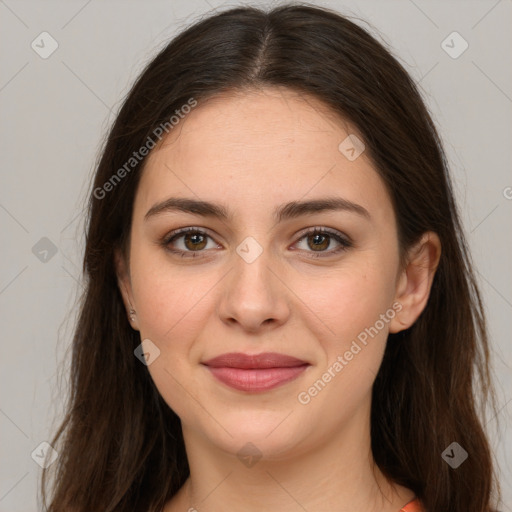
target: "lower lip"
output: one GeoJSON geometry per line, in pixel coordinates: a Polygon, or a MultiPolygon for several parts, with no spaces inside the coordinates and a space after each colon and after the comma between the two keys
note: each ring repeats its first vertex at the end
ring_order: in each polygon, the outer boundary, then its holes
{"type": "Polygon", "coordinates": [[[207,367],[218,380],[231,387],[238,390],[255,392],[269,390],[277,387],[298,377],[309,365],[307,364],[297,367],[254,369],[243,369],[227,367],[207,367]]]}

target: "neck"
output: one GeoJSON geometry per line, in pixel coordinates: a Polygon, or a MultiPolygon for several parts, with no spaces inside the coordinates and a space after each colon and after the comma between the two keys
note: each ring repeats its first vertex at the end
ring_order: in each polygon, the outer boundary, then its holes
{"type": "MultiPolygon", "coordinates": [[[[231,509],[247,512],[260,512],[264,510],[278,510],[282,512],[294,512],[298,510],[338,512],[396,512],[415,496],[412,491],[389,482],[376,465],[372,456],[369,429],[361,429],[360,421],[354,421],[337,432],[322,436],[323,442],[319,444],[318,439],[313,433],[309,436],[317,440],[307,448],[303,442],[300,447],[289,447],[279,455],[267,449],[272,456],[263,455],[259,460],[244,458],[245,463],[234,453],[222,449],[197,432],[182,426],[190,470],[190,477],[173,500],[177,507],[169,510],[219,512],[231,509]]],[[[259,444],[263,446],[265,439],[259,444]]]]}

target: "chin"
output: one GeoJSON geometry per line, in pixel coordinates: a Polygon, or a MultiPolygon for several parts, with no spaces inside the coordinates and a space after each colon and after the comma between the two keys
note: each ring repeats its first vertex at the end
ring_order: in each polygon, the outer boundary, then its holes
{"type": "Polygon", "coordinates": [[[225,419],[222,424],[215,432],[211,432],[211,427],[214,422],[209,423],[210,431],[203,433],[209,438],[210,442],[216,445],[222,450],[240,458],[251,457],[277,461],[287,459],[304,449],[311,440],[311,434],[304,424],[298,425],[292,422],[290,417],[286,418],[290,411],[275,413],[266,419],[253,420],[253,418],[234,420],[230,422],[225,419]],[[232,436],[223,429],[225,428],[232,436]]]}

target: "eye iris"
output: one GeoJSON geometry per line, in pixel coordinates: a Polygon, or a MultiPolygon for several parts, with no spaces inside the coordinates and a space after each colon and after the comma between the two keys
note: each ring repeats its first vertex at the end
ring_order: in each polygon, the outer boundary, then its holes
{"type": "Polygon", "coordinates": [[[205,247],[206,243],[206,237],[202,235],[197,233],[192,233],[194,234],[186,234],[184,237],[184,242],[187,248],[193,250],[202,249],[205,247]],[[192,240],[193,238],[192,244],[194,245],[190,246],[188,244],[188,242],[192,240]],[[200,240],[197,239],[202,239],[202,243],[200,240]],[[202,245],[198,245],[198,243],[200,244],[202,245]]]}
{"type": "Polygon", "coordinates": [[[312,247],[310,244],[311,249],[312,248],[321,249],[326,249],[329,245],[329,243],[328,236],[319,234],[312,234],[314,235],[309,235],[308,239],[309,241],[312,237],[315,241],[314,244],[317,244],[312,247]],[[319,242],[318,241],[319,237],[321,240],[322,238],[324,243],[319,242]],[[322,244],[318,246],[318,243],[322,244]]]}

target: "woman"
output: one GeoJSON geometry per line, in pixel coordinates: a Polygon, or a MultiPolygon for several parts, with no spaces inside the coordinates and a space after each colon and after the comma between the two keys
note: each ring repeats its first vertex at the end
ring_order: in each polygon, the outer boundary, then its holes
{"type": "Polygon", "coordinates": [[[104,147],[91,194],[84,267],[87,283],[73,345],[72,382],[68,413],[53,442],[62,441],[49,511],[220,511],[229,508],[246,511],[375,511],[490,512],[495,505],[490,496],[497,491],[490,452],[478,407],[490,393],[487,338],[484,314],[454,200],[441,142],[414,83],[390,52],[359,26],[330,10],[289,4],[267,12],[244,6],[199,21],[170,42],[143,71],[123,104],[104,147]]]}

